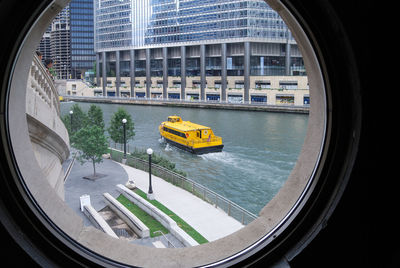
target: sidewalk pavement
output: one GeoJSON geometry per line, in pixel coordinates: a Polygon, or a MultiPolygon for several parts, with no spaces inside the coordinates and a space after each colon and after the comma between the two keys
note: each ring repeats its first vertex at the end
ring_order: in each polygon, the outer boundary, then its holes
{"type": "Polygon", "coordinates": [[[109,159],[103,159],[102,163],[96,165],[96,173],[107,175],[94,181],[82,178],[85,176],[89,176],[93,174],[93,167],[91,162],[87,162],[82,165],[76,160],[66,181],[64,186],[65,192],[65,201],[84,221],[85,226],[89,226],[92,225],[88,219],[80,210],[80,196],[87,194],[90,195],[91,204],[97,212],[98,211],[104,208],[106,204],[104,200],[103,193],[109,192],[108,193],[115,198],[120,194],[115,186],[118,184],[125,184],[128,180],[128,175],[124,169],[117,163],[109,159]]]}
{"type": "MultiPolygon", "coordinates": [[[[104,208],[106,204],[103,197],[103,193],[107,192],[116,198],[120,194],[117,190],[116,185],[121,184],[125,185],[129,178],[133,179],[136,186],[144,192],[148,192],[149,182],[149,173],[104,158],[102,163],[96,165],[96,172],[107,175],[94,181],[82,178],[93,174],[93,168],[91,163],[87,162],[82,165],[76,160],[68,178],[65,183],[65,202],[80,215],[86,226],[92,225],[87,218],[80,210],[80,196],[86,194],[90,195],[91,205],[98,211],[104,208]]],[[[171,210],[184,220],[209,241],[213,241],[226,236],[244,227],[241,223],[226,214],[226,213],[192,194],[187,191],[173,185],[156,176],[152,176],[152,186],[155,199],[171,210]]]]}
{"type": "MultiPolygon", "coordinates": [[[[155,199],[171,210],[175,213],[190,225],[210,242],[226,236],[244,227],[240,222],[229,216],[221,210],[206,202],[185,190],[174,185],[158,177],[152,175],[152,187],[155,199]]],[[[138,188],[145,192],[148,192],[149,182],[149,173],[118,163],[126,172],[131,180],[132,179],[138,188]]]]}

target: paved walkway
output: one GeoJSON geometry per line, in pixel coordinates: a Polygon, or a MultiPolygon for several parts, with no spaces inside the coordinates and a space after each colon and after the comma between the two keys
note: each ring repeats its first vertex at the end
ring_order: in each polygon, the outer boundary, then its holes
{"type": "MultiPolygon", "coordinates": [[[[155,199],[170,209],[190,225],[208,240],[213,241],[226,236],[238,230],[244,226],[239,222],[233,218],[228,216],[226,213],[183,189],[175,186],[156,176],[152,176],[152,187],[155,199]]],[[[148,192],[149,182],[149,177],[148,173],[128,166],[117,163],[126,171],[129,176],[135,183],[138,188],[145,192],[148,192]]]]}
{"type": "Polygon", "coordinates": [[[86,194],[90,195],[91,204],[97,212],[98,211],[104,208],[106,204],[104,200],[103,193],[107,192],[115,198],[120,195],[115,186],[118,184],[125,184],[128,180],[128,175],[122,167],[117,163],[108,159],[103,159],[102,163],[96,165],[96,172],[107,175],[94,181],[82,178],[85,176],[89,176],[93,174],[93,167],[91,162],[87,162],[82,165],[76,160],[66,181],[64,186],[65,192],[65,202],[83,219],[86,226],[92,225],[88,219],[80,210],[80,196],[86,194]]]}
{"type": "MultiPolygon", "coordinates": [[[[133,179],[137,187],[146,193],[148,189],[149,176],[148,173],[113,161],[109,159],[104,159],[104,161],[96,166],[97,173],[107,175],[94,181],[82,178],[86,176],[93,174],[93,169],[92,164],[88,162],[82,165],[76,160],[65,185],[65,202],[81,216],[87,226],[92,225],[87,218],[80,210],[80,196],[86,194],[90,195],[91,201],[91,205],[98,211],[104,208],[106,204],[104,201],[103,193],[107,192],[116,198],[120,194],[116,189],[116,184],[121,184],[125,185],[129,178],[133,179]]],[[[228,216],[226,213],[186,191],[169,183],[158,177],[152,175],[152,185],[155,199],[170,209],[200,233],[209,241],[213,241],[226,236],[238,230],[244,226],[233,218],[228,216]]]]}

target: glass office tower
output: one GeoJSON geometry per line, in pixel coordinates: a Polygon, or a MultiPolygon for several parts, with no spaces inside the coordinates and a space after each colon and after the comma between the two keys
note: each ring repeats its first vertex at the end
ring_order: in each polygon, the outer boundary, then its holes
{"type": "Polygon", "coordinates": [[[225,101],[227,97],[227,87],[236,81],[233,87],[242,89],[244,101],[250,101],[249,89],[255,86],[250,84],[251,76],[291,75],[305,75],[304,66],[299,50],[282,19],[262,0],[135,0],[94,0],[95,43],[98,71],[98,85],[102,84],[103,95],[108,94],[105,86],[114,86],[108,78],[115,77],[116,95],[120,96],[121,77],[129,77],[131,90],[128,95],[139,97],[153,97],[151,88],[163,88],[162,97],[187,99],[187,87],[199,88],[198,99],[206,100],[206,89],[211,87],[219,89],[217,99],[225,101]],[[145,93],[136,94],[135,88],[140,88],[141,84],[139,77],[144,77],[145,93]],[[179,94],[172,95],[166,91],[172,88],[180,88],[179,94]],[[176,78],[171,80],[171,76],[176,78]]]}
{"type": "Polygon", "coordinates": [[[84,78],[85,72],[93,69],[96,59],[94,51],[94,40],[93,17],[93,0],[71,0],[69,5],[70,9],[70,44],[71,66],[71,77],[74,79],[84,78]]]}

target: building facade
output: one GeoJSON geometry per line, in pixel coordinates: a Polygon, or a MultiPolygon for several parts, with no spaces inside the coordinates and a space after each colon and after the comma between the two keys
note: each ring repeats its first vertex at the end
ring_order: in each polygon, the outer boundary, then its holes
{"type": "Polygon", "coordinates": [[[94,68],[96,59],[94,52],[94,40],[93,17],[93,0],[71,0],[69,5],[70,9],[70,40],[71,62],[71,78],[75,79],[84,78],[86,72],[94,68]]]}
{"type": "MultiPolygon", "coordinates": [[[[305,76],[305,71],[301,54],[287,27],[277,13],[261,0],[242,1],[236,0],[146,0],[138,1],[116,0],[103,1],[95,0],[94,5],[95,39],[95,48],[97,60],[97,84],[102,86],[102,94],[112,96],[153,97],[227,101],[235,99],[247,102],[255,99],[264,100],[250,94],[252,89],[271,88],[270,76],[305,76]],[[213,94],[207,94],[210,89],[214,90],[213,94]]],[[[288,86],[298,84],[297,80],[288,82],[288,86]]]]}
{"type": "Polygon", "coordinates": [[[70,4],[61,11],[55,18],[41,39],[38,49],[43,55],[43,60],[51,58],[53,60],[58,79],[83,79],[86,73],[92,71],[95,66],[96,57],[94,51],[93,7],[93,0],[71,0],[70,4]]]}
{"type": "Polygon", "coordinates": [[[39,44],[38,49],[42,54],[42,60],[43,64],[45,59],[50,59],[51,57],[51,43],[50,45],[51,40],[50,35],[51,37],[51,24],[46,30],[46,31],[43,35],[39,44]]]}
{"type": "Polygon", "coordinates": [[[70,22],[69,18],[70,14],[69,5],[57,15],[51,24],[50,37],[50,50],[51,58],[53,61],[53,67],[57,74],[57,79],[67,79],[70,77],[71,71],[70,42],[70,22]]]}

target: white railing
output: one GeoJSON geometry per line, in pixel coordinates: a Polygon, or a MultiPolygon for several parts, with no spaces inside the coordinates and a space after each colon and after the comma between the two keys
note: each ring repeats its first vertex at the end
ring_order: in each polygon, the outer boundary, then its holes
{"type": "Polygon", "coordinates": [[[48,105],[50,109],[56,112],[59,117],[60,114],[59,95],[55,87],[53,79],[45,67],[36,55],[34,55],[28,78],[28,87],[30,87],[36,95],[37,95],[48,105]]]}

